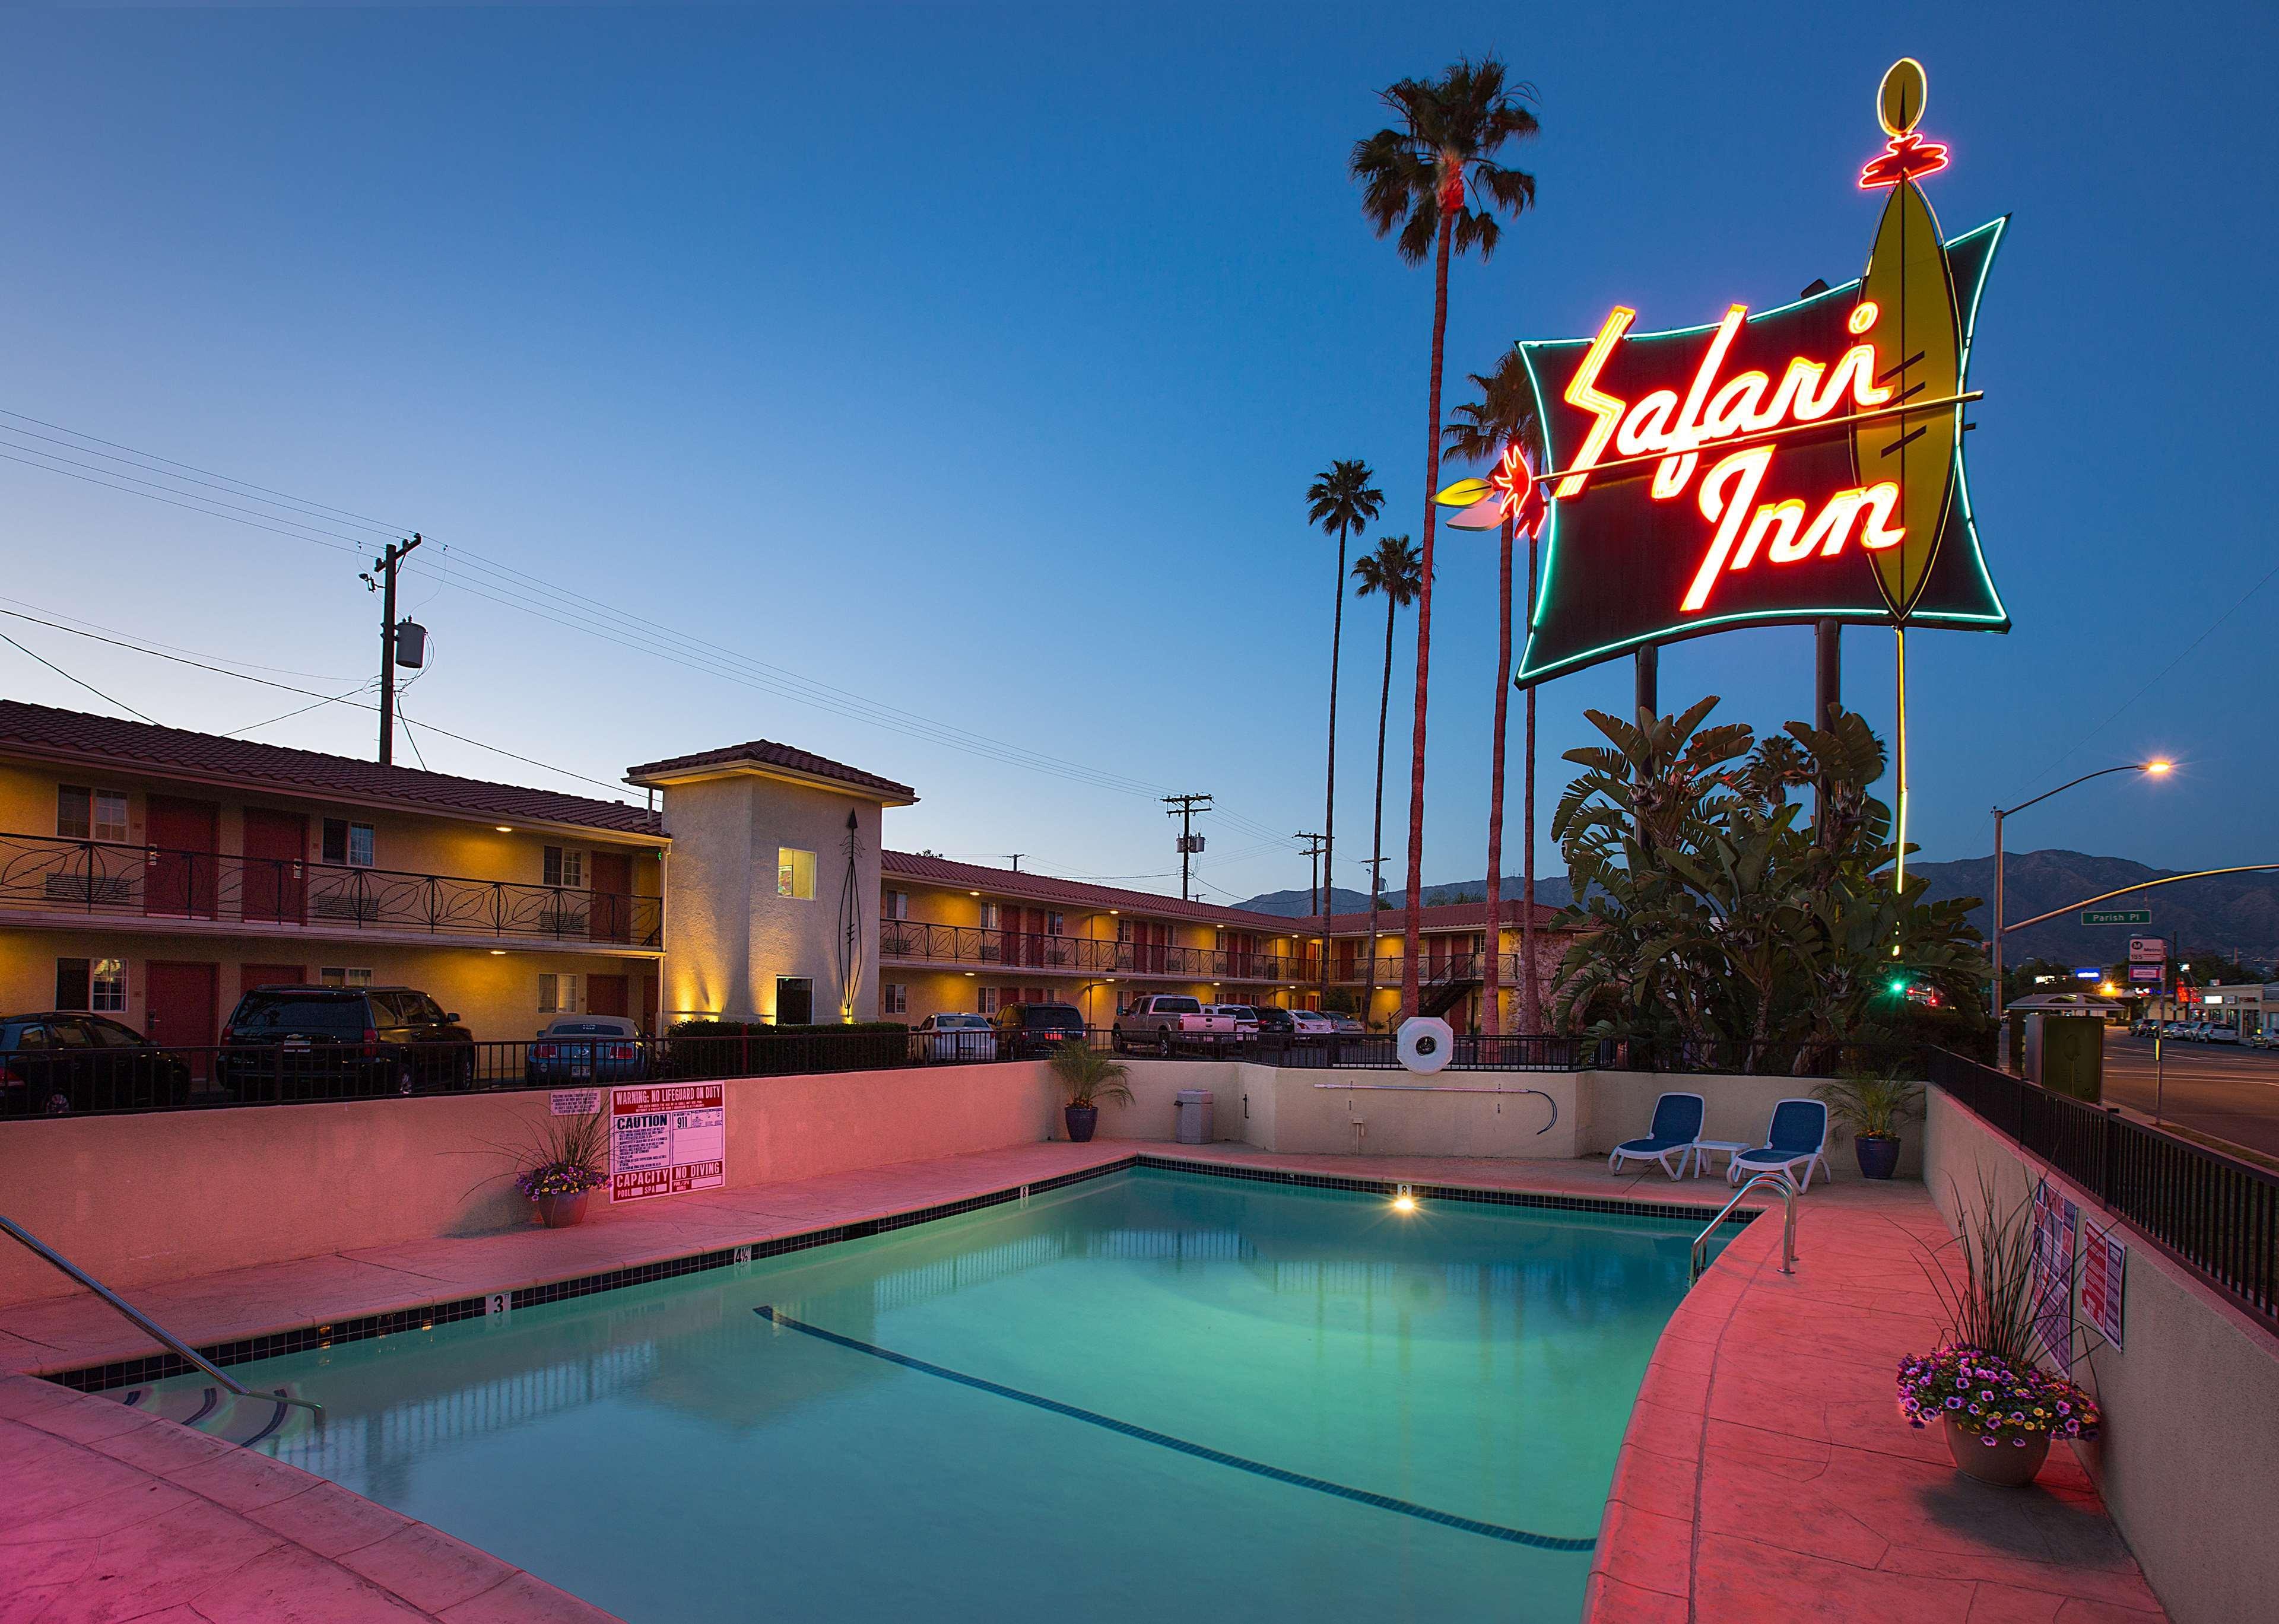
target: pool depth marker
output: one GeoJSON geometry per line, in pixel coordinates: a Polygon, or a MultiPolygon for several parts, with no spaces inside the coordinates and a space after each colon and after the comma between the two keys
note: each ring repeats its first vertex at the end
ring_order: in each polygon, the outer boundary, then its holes
{"type": "Polygon", "coordinates": [[[753,1312],[772,1324],[917,1372],[1013,1400],[1134,1439],[1276,1481],[1490,1538],[1553,1551],[1587,1552],[1595,1549],[1595,1538],[1564,1538],[1542,1535],[1458,1515],[1400,1498],[1296,1473],[940,1366],[793,1318],[771,1305],[760,1305],[753,1312]]]}

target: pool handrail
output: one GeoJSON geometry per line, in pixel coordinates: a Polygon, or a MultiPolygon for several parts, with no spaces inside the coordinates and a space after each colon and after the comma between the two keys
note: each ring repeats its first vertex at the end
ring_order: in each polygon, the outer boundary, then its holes
{"type": "Polygon", "coordinates": [[[1690,1252],[1689,1286],[1697,1283],[1706,1268],[1704,1255],[1707,1242],[1740,1201],[1760,1184],[1771,1183],[1780,1189],[1784,1208],[1783,1244],[1784,1259],[1780,1272],[1793,1275],[1797,1254],[1795,1249],[1795,1215],[1796,1187],[1784,1170],[1777,1168],[1751,1176],[1694,1239],[1690,1252]]]}
{"type": "Polygon", "coordinates": [[[238,1397],[302,1407],[321,1416],[322,1405],[279,1392],[262,1392],[248,1389],[82,1269],[4,1215],[0,1214],[0,1228],[63,1273],[102,1298],[136,1327],[238,1397]]]}

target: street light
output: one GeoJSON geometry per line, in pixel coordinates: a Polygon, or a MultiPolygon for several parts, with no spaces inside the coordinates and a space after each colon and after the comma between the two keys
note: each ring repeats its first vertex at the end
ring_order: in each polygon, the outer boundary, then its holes
{"type": "Polygon", "coordinates": [[[2156,778],[2165,776],[2173,770],[2174,762],[2157,757],[2146,762],[2122,764],[2090,772],[2009,809],[1993,808],[1994,831],[1995,881],[1992,915],[1992,966],[1991,1015],[1999,1025],[2003,1014],[2003,939],[2005,908],[2005,871],[2004,819],[2081,784],[2114,773],[2133,771],[2156,778]]]}

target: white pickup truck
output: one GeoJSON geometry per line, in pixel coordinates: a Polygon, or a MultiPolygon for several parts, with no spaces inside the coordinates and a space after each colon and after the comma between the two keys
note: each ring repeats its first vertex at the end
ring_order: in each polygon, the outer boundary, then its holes
{"type": "Polygon", "coordinates": [[[1214,1045],[1234,1042],[1238,1035],[1235,1016],[1209,1013],[1194,996],[1158,994],[1139,996],[1116,1015],[1112,1039],[1116,1052],[1125,1052],[1133,1046],[1153,1047],[1157,1053],[1168,1055],[1178,1046],[1214,1045]]]}

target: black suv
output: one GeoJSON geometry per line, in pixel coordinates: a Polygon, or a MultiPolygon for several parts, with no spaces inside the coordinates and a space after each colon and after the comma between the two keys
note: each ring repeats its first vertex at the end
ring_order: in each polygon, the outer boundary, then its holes
{"type": "Polygon", "coordinates": [[[188,1105],[192,1084],[188,1066],[129,1028],[99,1015],[60,1010],[0,1017],[0,1116],[64,1115],[73,1111],[142,1109],[188,1105]]]}
{"type": "Polygon", "coordinates": [[[243,995],[225,1026],[215,1073],[221,1088],[236,1100],[294,1100],[360,1098],[472,1086],[476,1073],[472,1034],[422,991],[403,986],[268,986],[243,995]]]}
{"type": "Polygon", "coordinates": [[[1082,1038],[1086,1034],[1085,1018],[1076,1007],[1063,1003],[1023,1003],[1002,1006],[996,1014],[997,1056],[1000,1060],[1044,1057],[1070,1038],[1082,1038]]]}

